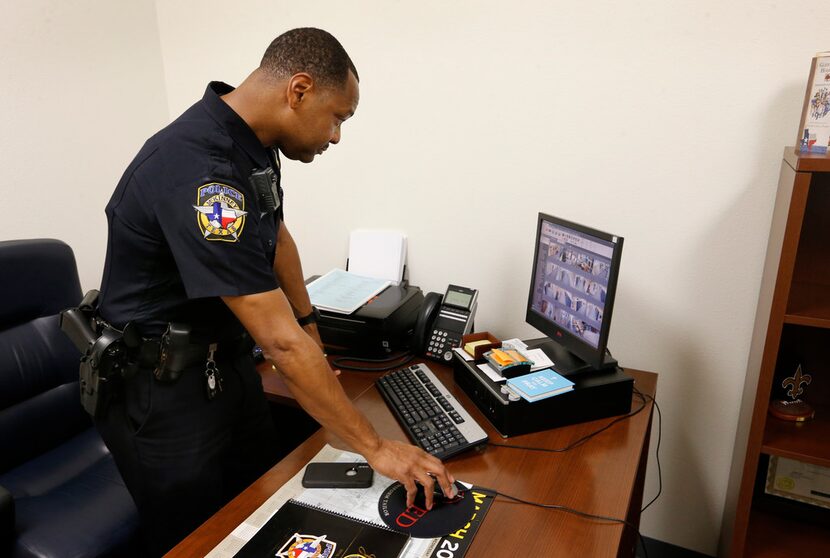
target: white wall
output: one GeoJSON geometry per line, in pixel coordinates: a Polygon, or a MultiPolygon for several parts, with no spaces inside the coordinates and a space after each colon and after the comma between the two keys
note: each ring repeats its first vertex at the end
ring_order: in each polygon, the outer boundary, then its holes
{"type": "Polygon", "coordinates": [[[168,120],[155,6],[150,0],[111,1],[105,0],[0,0],[0,82],[3,92],[0,107],[0,166],[2,171],[3,239],[55,237],[68,243],[75,250],[83,289],[99,287],[106,245],[106,220],[103,209],[120,175],[145,139],[168,120]]]}
{"type": "MultiPolygon", "coordinates": [[[[301,248],[307,273],[321,273],[344,262],[348,231],[357,227],[399,227],[409,234],[411,281],[427,290],[441,291],[451,281],[481,289],[477,327],[502,336],[535,336],[523,319],[537,211],[545,211],[626,237],[610,347],[623,366],[660,372],[657,392],[664,413],[662,498],[643,515],[643,534],[702,552],[715,554],[781,149],[794,141],[811,56],[825,48],[830,17],[810,2],[649,0],[581,3],[555,1],[294,2],[251,0],[240,6],[214,0],[157,0],[158,32],[150,2],[53,2],[3,3],[1,68],[8,95],[0,111],[5,130],[0,157],[6,171],[6,203],[14,203],[9,237],[56,236],[69,240],[79,253],[85,287],[96,286],[102,265],[105,229],[102,210],[121,171],[146,137],[165,119],[164,96],[173,117],[199,98],[211,78],[237,84],[257,63],[268,42],[285,29],[309,24],[333,31],[351,54],[361,74],[361,104],[356,117],[345,125],[343,141],[310,166],[287,162],[284,172],[287,221],[301,248]],[[55,179],[32,188],[36,169],[55,179]],[[160,35],[164,74],[157,61],[160,35]]],[[[651,454],[646,499],[656,492],[656,466],[651,454]]]]}

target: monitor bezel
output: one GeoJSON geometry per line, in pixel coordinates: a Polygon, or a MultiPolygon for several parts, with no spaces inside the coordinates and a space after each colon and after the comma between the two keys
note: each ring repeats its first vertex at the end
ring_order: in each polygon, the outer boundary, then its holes
{"type": "Polygon", "coordinates": [[[541,332],[595,369],[601,369],[605,360],[616,292],[624,238],[548,214],[540,212],[537,219],[537,226],[526,313],[526,322],[541,332]],[[592,346],[561,326],[533,309],[533,297],[541,244],[542,225],[544,221],[611,243],[613,247],[606,296],[606,302],[603,308],[603,318],[597,348],[592,346]]]}

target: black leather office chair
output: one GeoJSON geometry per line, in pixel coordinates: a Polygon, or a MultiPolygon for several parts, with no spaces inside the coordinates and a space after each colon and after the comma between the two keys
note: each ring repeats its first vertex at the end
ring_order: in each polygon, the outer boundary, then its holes
{"type": "Polygon", "coordinates": [[[58,240],[20,240],[0,242],[0,432],[0,545],[0,556],[25,557],[88,557],[129,555],[138,523],[137,512],[109,453],[80,404],[78,374],[79,353],[59,329],[59,311],[78,303],[82,297],[74,255],[70,247],[58,240]]]}

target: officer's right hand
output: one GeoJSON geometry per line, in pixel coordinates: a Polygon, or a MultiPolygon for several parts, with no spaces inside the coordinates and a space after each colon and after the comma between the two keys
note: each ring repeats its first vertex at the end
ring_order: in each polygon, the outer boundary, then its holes
{"type": "Polygon", "coordinates": [[[425,486],[426,509],[431,509],[433,504],[433,483],[437,482],[445,494],[450,494],[455,480],[439,459],[410,444],[387,439],[381,439],[379,447],[369,454],[363,454],[372,468],[381,474],[399,481],[406,488],[407,496],[406,503],[407,507],[412,506],[417,492],[416,482],[425,486]]]}

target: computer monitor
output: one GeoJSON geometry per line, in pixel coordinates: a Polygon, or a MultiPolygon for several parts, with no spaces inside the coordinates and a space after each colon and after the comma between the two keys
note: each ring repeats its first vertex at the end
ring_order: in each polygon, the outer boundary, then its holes
{"type": "Polygon", "coordinates": [[[549,215],[540,213],[538,219],[534,259],[525,321],[550,338],[537,343],[553,361],[555,370],[563,375],[616,367],[616,363],[606,349],[624,238],[596,230],[549,215]]]}

